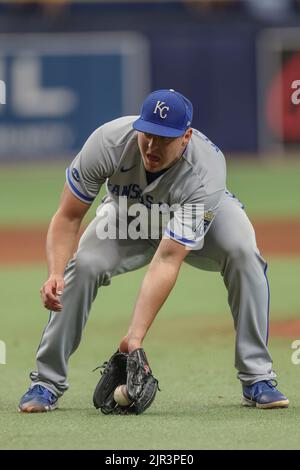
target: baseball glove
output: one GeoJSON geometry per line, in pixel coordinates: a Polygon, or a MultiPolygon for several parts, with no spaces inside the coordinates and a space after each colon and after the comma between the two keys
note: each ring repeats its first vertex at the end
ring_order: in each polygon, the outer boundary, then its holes
{"type": "Polygon", "coordinates": [[[128,396],[132,401],[135,414],[141,414],[151,405],[159,388],[157,379],[153,375],[147,360],[145,352],[141,347],[129,353],[127,360],[127,381],[126,381],[128,396]]]}
{"type": "Polygon", "coordinates": [[[114,391],[118,385],[126,384],[127,374],[126,370],[128,353],[126,354],[118,351],[112,355],[110,359],[101,366],[95,369],[101,368],[101,377],[94,391],[93,400],[94,406],[101,409],[102,413],[107,414],[115,414],[124,410],[119,410],[121,407],[115,401],[113,397],[114,391]]]}
{"type": "Polygon", "coordinates": [[[129,354],[122,353],[118,351],[112,355],[112,357],[101,366],[101,377],[94,391],[93,400],[94,406],[105,414],[140,414],[146,410],[152,403],[155,397],[158,386],[158,382],[153,376],[146,357],[144,350],[140,348],[133,351],[129,354]],[[132,403],[127,406],[121,406],[116,403],[113,396],[116,387],[126,383],[129,397],[132,403]]]}

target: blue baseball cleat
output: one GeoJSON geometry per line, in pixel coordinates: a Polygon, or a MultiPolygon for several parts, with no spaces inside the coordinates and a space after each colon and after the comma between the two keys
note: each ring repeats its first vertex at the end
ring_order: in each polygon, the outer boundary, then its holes
{"type": "Polygon", "coordinates": [[[289,400],[278,390],[276,389],[277,383],[275,380],[269,381],[263,381],[257,382],[250,386],[242,385],[243,390],[242,405],[244,406],[255,407],[263,409],[282,408],[287,408],[289,404],[289,400]]]}
{"type": "Polygon", "coordinates": [[[41,385],[34,385],[23,395],[20,401],[18,411],[26,413],[32,413],[52,411],[56,409],[58,405],[58,397],[48,389],[41,385]]]}

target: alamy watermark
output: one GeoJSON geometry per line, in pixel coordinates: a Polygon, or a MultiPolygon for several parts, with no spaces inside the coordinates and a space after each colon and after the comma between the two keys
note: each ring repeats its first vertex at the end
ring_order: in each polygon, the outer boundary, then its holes
{"type": "Polygon", "coordinates": [[[110,239],[129,239],[133,240],[142,239],[160,240],[164,235],[182,243],[189,249],[199,249],[199,244],[203,238],[205,225],[204,220],[204,204],[183,204],[185,205],[174,204],[170,206],[166,203],[160,204],[153,204],[149,207],[141,203],[135,203],[129,206],[127,197],[118,197],[114,201],[102,203],[97,210],[97,223],[96,230],[97,238],[101,240],[110,239]]]}
{"type": "Polygon", "coordinates": [[[0,80],[0,104],[5,105],[6,103],[6,83],[2,80],[0,80]]]}
{"type": "Polygon", "coordinates": [[[297,365],[299,365],[300,363],[300,340],[294,340],[292,344],[291,343],[291,348],[295,350],[292,354],[291,356],[291,360],[292,364],[297,365]]]}
{"type": "Polygon", "coordinates": [[[291,96],[291,100],[294,105],[299,105],[300,103],[300,80],[294,80],[291,85],[291,88],[296,91],[294,91],[291,96]]]}
{"type": "Polygon", "coordinates": [[[0,340],[0,364],[6,364],[6,345],[4,341],[0,340]]]}

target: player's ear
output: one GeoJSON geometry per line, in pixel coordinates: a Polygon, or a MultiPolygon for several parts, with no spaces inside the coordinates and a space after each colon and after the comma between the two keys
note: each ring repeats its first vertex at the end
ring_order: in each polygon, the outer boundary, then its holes
{"type": "Polygon", "coordinates": [[[191,128],[187,129],[187,130],[184,135],[184,140],[182,144],[182,145],[186,145],[189,141],[192,135],[192,128],[191,128]]]}

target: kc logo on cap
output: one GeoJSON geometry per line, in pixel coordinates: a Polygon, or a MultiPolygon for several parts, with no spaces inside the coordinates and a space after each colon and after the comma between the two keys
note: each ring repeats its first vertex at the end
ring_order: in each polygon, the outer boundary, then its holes
{"type": "Polygon", "coordinates": [[[167,116],[167,110],[168,112],[170,108],[167,106],[161,106],[165,104],[165,102],[159,101],[157,101],[155,108],[153,113],[156,114],[159,109],[160,118],[165,119],[167,116]]]}
{"type": "Polygon", "coordinates": [[[178,92],[172,89],[164,89],[162,90],[157,90],[148,95],[143,103],[140,116],[137,120],[133,122],[133,128],[140,132],[167,137],[177,137],[182,136],[191,125],[193,114],[193,107],[191,102],[184,96],[178,92]]]}

